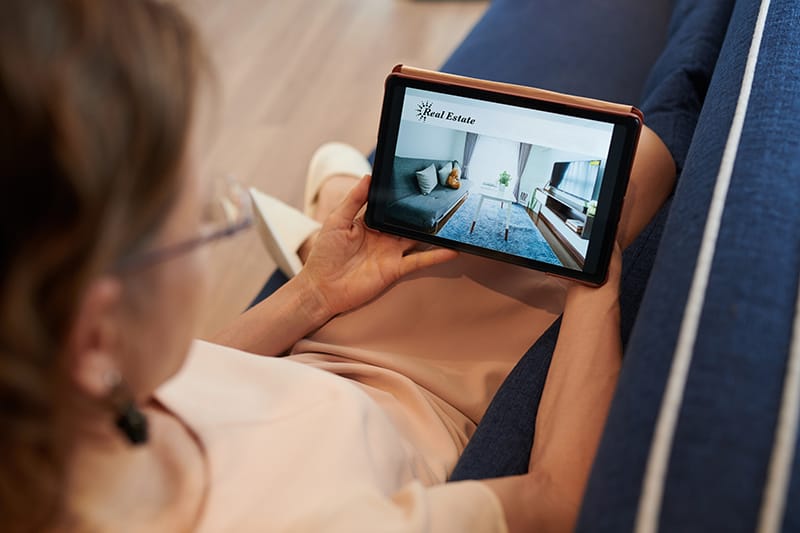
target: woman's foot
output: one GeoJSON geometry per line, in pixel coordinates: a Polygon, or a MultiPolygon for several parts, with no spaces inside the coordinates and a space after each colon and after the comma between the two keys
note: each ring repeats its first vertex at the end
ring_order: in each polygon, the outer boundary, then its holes
{"type": "Polygon", "coordinates": [[[361,177],[371,171],[369,163],[354,147],[340,143],[327,143],[319,148],[311,158],[307,177],[303,213],[282,203],[278,200],[253,189],[251,191],[262,239],[268,251],[282,272],[289,277],[296,275],[302,267],[308,255],[322,223],[341,202],[361,177]]]}

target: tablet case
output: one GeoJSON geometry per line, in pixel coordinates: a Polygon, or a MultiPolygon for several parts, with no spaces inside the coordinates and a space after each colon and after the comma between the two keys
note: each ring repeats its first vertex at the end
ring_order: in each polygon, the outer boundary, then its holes
{"type": "MultiPolygon", "coordinates": [[[[644,124],[643,113],[637,108],[633,106],[555,92],[537,88],[473,78],[398,64],[393,69],[387,80],[396,77],[434,82],[439,84],[469,88],[533,99],[567,106],[637,119],[640,126],[644,124]]],[[[588,282],[569,275],[545,272],[549,275],[560,277],[581,283],[597,286],[598,282],[588,282]]],[[[637,130],[633,141],[635,146],[638,142],[641,131],[641,127],[637,130]]],[[[607,276],[607,262],[603,270],[607,276]]]]}
{"type": "Polygon", "coordinates": [[[400,64],[393,68],[391,76],[397,76],[406,78],[427,80],[445,84],[478,89],[536,99],[591,110],[597,110],[613,114],[633,116],[638,118],[641,124],[645,121],[642,112],[634,106],[608,102],[584,97],[574,96],[541,89],[512,84],[472,78],[413,67],[400,64]]]}

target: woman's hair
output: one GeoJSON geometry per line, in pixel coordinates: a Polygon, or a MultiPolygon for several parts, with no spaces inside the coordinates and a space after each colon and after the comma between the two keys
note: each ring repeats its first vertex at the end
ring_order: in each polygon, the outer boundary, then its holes
{"type": "Polygon", "coordinates": [[[206,64],[192,25],[171,5],[151,0],[3,0],[0,4],[0,300],[0,521],[4,531],[38,529],[59,519],[64,512],[65,466],[72,439],[64,410],[65,370],[61,355],[76,307],[90,280],[113,269],[118,261],[144,247],[161,225],[179,193],[198,79],[206,64]]]}

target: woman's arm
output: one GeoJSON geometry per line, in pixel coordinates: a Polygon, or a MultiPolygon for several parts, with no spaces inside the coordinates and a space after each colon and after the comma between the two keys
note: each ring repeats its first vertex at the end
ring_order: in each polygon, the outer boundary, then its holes
{"type": "MultiPolygon", "coordinates": [[[[618,299],[621,268],[621,253],[618,246],[612,256],[607,284],[595,289],[579,285],[571,286],[568,293],[559,335],[538,412],[535,437],[528,474],[486,481],[502,501],[510,531],[572,531],[616,385],[621,362],[620,321],[618,299]]],[[[669,150],[653,131],[644,126],[638,146],[616,239],[623,248],[630,244],[652,218],[672,191],[675,183],[675,165],[669,150]]]]}
{"type": "Polygon", "coordinates": [[[568,293],[560,331],[537,416],[536,431],[529,469],[542,504],[537,506],[537,522],[543,531],[573,531],[586,484],[614,393],[621,364],[622,350],[618,296],[621,265],[621,253],[617,247],[610,267],[609,282],[596,289],[578,285],[572,286],[568,293]]]}
{"type": "Polygon", "coordinates": [[[609,281],[598,289],[575,284],[569,289],[559,335],[537,415],[536,432],[528,475],[486,481],[502,503],[510,531],[571,531],[574,527],[582,497],[616,384],[621,362],[621,347],[618,300],[621,253],[618,246],[614,252],[609,272],[609,281]]]}
{"type": "Polygon", "coordinates": [[[404,275],[424,267],[444,262],[457,256],[457,252],[444,249],[413,251],[416,245],[414,241],[372,231],[365,226],[360,211],[366,203],[370,180],[367,176],[356,185],[343,202],[326,220],[301,272],[270,297],[242,315],[212,338],[213,342],[264,355],[275,355],[284,353],[296,342],[338,314],[355,308],[371,300],[404,275]]]}
{"type": "Polygon", "coordinates": [[[316,287],[302,271],[269,297],[241,315],[213,337],[212,342],[263,355],[278,355],[284,353],[296,342],[328,321],[334,315],[325,306],[316,287]]]}

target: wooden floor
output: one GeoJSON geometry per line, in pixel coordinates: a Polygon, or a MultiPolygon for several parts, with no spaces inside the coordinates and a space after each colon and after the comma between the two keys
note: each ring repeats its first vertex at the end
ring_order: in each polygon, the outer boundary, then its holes
{"type": "MultiPolygon", "coordinates": [[[[230,173],[246,185],[255,186],[297,207],[301,205],[307,161],[317,146],[329,140],[347,141],[366,153],[374,145],[384,78],[397,62],[431,68],[439,66],[472,27],[488,5],[487,1],[333,0],[176,0],[199,26],[213,58],[221,91],[208,136],[201,141],[200,172],[207,175],[230,173]]],[[[275,267],[263,249],[254,230],[210,249],[209,311],[198,334],[207,337],[243,310],[275,267]]]]}

